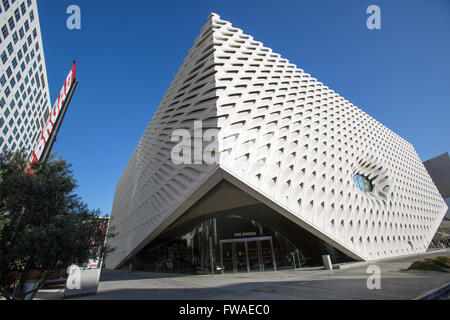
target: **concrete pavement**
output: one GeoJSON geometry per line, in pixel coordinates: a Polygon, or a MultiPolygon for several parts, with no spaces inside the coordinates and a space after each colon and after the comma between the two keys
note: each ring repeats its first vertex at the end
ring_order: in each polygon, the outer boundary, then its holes
{"type": "MultiPolygon", "coordinates": [[[[450,255],[450,250],[429,253],[418,256],[406,257],[372,263],[358,263],[341,270],[308,270],[296,271],[292,270],[261,273],[249,273],[217,275],[213,277],[204,275],[183,275],[140,272],[131,273],[121,270],[104,270],[99,286],[97,295],[77,298],[101,300],[105,299],[156,300],[160,299],[169,300],[206,300],[210,299],[219,300],[223,299],[232,300],[256,300],[339,299],[414,299],[450,283],[450,273],[446,273],[434,271],[403,271],[415,260],[443,255],[450,255]],[[367,278],[373,274],[367,272],[368,265],[376,265],[380,268],[381,274],[380,283],[381,289],[369,290],[367,286],[367,278]]],[[[37,298],[46,298],[38,294],[37,298]]],[[[51,299],[58,298],[54,295],[51,299]]]]}

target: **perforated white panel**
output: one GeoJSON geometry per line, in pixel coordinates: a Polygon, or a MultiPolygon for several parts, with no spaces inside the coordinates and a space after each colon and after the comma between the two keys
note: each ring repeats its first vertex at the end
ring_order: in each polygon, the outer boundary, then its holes
{"type": "Polygon", "coordinates": [[[301,220],[302,226],[326,240],[330,239],[337,248],[354,257],[369,260],[421,252],[426,250],[447,208],[412,145],[394,133],[308,74],[216,15],[212,14],[160,105],[122,176],[117,186],[112,213],[113,223],[118,228],[119,236],[110,242],[119,248],[109,259],[108,266],[115,267],[128,258],[147,240],[163,230],[162,225],[215,170],[224,171],[301,220]],[[220,156],[220,165],[175,165],[169,157],[175,143],[171,141],[171,133],[177,128],[193,129],[193,121],[202,119],[204,129],[217,127],[220,156]],[[373,189],[369,192],[360,191],[353,182],[354,174],[360,174],[372,181],[373,189]]]}

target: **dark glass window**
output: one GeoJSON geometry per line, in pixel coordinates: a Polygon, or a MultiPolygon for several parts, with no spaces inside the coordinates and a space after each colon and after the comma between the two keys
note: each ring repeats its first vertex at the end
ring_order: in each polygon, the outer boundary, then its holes
{"type": "Polygon", "coordinates": [[[6,11],[10,8],[9,0],[2,0],[5,12],[6,11]]]}
{"type": "MultiPolygon", "coordinates": [[[[35,77],[38,89],[39,87],[40,89],[40,84],[38,72],[37,74],[36,72],[35,77]]],[[[31,71],[31,68],[30,69],[31,71]]]]}
{"type": "Polygon", "coordinates": [[[13,52],[13,48],[12,43],[9,43],[7,47],[8,53],[11,55],[13,52]]]}
{"type": "Polygon", "coordinates": [[[5,40],[6,38],[9,34],[9,33],[6,23],[2,28],[1,30],[4,38],[5,40]]]}
{"type": "Polygon", "coordinates": [[[18,8],[14,11],[14,12],[16,20],[17,23],[19,21],[21,16],[20,17],[20,12],[18,8]]]}
{"type": "Polygon", "coordinates": [[[12,35],[14,43],[15,45],[17,43],[19,39],[18,40],[17,32],[14,32],[12,35]]]}
{"type": "Polygon", "coordinates": [[[15,27],[14,18],[12,17],[10,17],[9,21],[8,19],[9,26],[11,31],[13,31],[14,27],[15,27]]]}

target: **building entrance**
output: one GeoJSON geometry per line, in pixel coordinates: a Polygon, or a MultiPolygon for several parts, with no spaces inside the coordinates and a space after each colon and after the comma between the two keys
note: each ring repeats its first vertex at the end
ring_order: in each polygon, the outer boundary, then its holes
{"type": "MultiPolygon", "coordinates": [[[[191,274],[231,273],[239,273],[273,271],[293,269],[322,265],[322,254],[329,254],[335,251],[329,251],[324,242],[303,229],[292,223],[268,207],[261,204],[241,207],[200,216],[186,221],[181,221],[163,232],[133,257],[136,270],[141,270],[157,272],[170,272],[191,274]]],[[[335,259],[332,255],[333,263],[351,260],[341,260],[335,255],[335,259]]]]}
{"type": "Polygon", "coordinates": [[[223,272],[237,273],[240,272],[253,272],[276,271],[276,265],[273,247],[273,243],[271,235],[264,237],[243,238],[233,239],[228,239],[220,240],[220,250],[222,269],[223,272]]]}

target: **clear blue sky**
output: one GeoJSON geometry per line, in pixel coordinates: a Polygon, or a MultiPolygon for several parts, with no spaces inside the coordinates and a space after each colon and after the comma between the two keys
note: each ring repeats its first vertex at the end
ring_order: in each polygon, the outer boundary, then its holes
{"type": "Polygon", "coordinates": [[[413,144],[423,161],[449,150],[450,124],[450,0],[398,1],[333,0],[325,1],[280,0],[174,1],[154,1],[134,0],[122,1],[100,0],[38,0],[38,4],[51,97],[54,102],[74,58],[78,62],[77,76],[79,84],[53,149],[72,164],[79,187],[77,191],[91,209],[100,208],[104,214],[110,214],[116,184],[146,127],[210,13],[214,12],[282,55],[413,144]],[[381,30],[368,30],[366,26],[366,7],[376,3],[381,9],[381,30]],[[66,8],[74,3],[81,8],[81,30],[67,30],[66,25],[66,8]]]}

